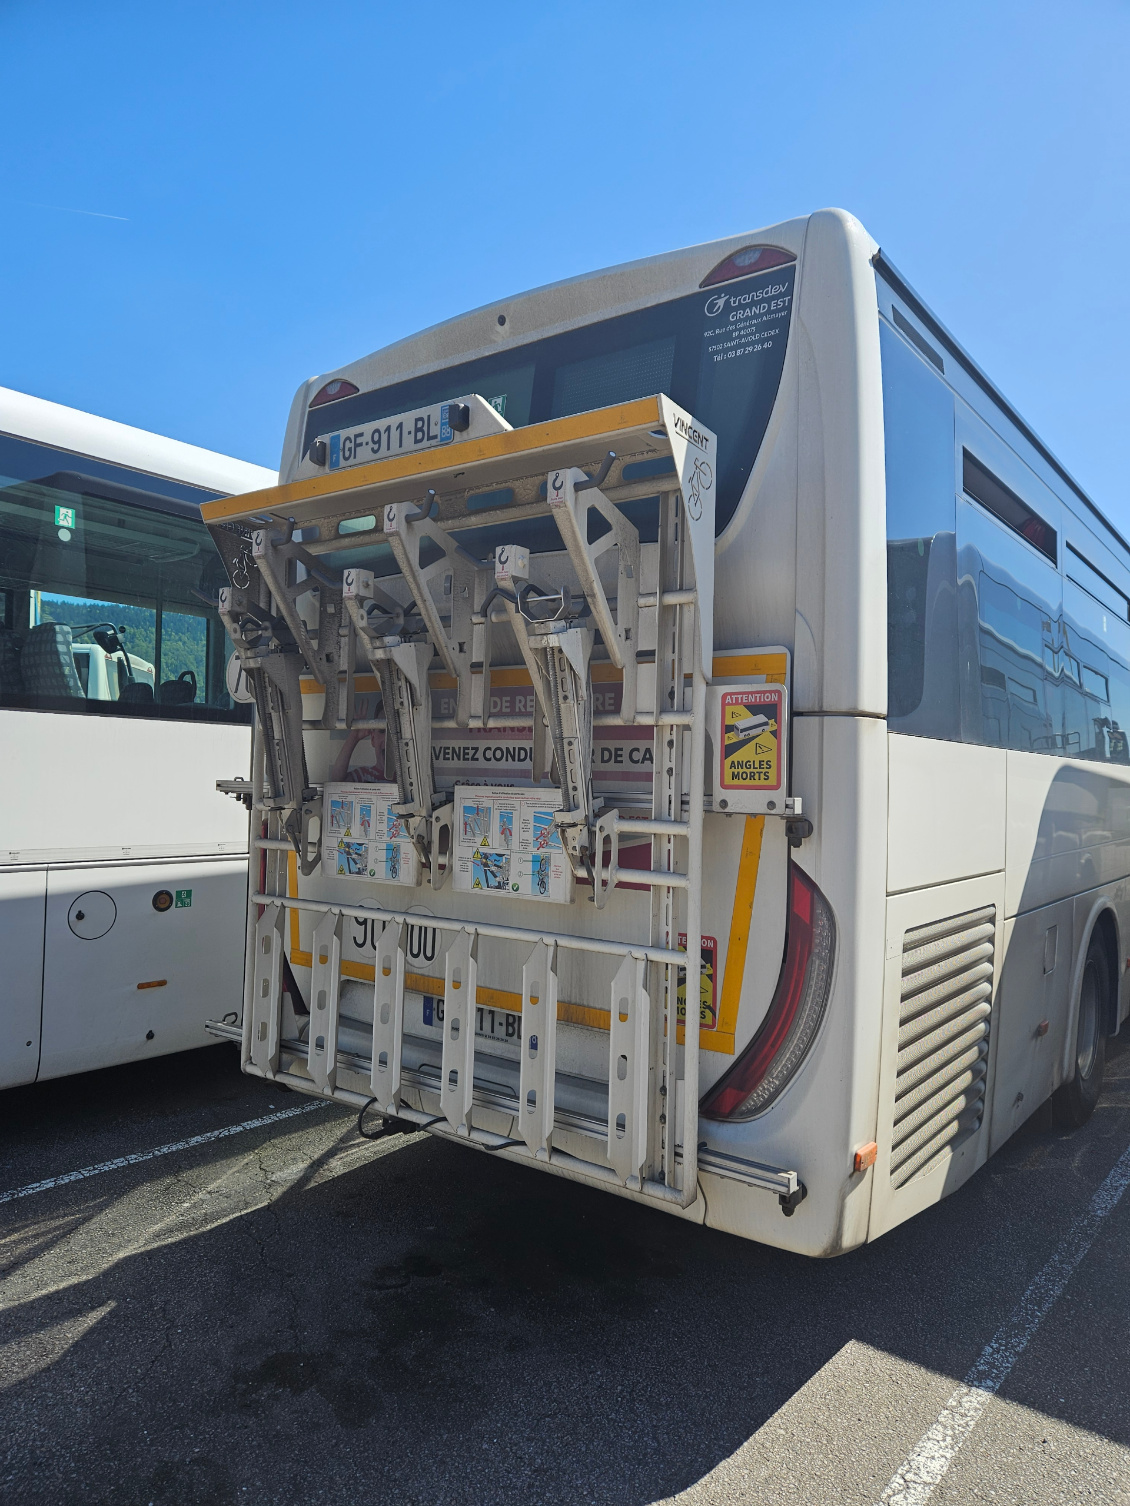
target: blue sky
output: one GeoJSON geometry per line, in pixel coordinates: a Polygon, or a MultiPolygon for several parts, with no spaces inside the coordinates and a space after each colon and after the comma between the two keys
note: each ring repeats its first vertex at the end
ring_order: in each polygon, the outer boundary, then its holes
{"type": "Polygon", "coordinates": [[[0,2],[0,216],[0,383],[273,466],[298,381],[470,307],[565,276],[763,225],[828,204],[851,209],[1116,523],[1130,531],[1127,247],[1130,242],[1130,8],[1124,3],[924,3],[602,4],[211,4],[29,3],[0,2]]]}

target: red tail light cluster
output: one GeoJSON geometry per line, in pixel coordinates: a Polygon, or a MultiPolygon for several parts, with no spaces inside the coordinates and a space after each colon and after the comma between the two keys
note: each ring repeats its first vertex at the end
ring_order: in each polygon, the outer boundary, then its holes
{"type": "Polygon", "coordinates": [[[785,959],[768,1015],[746,1049],[704,1098],[699,1108],[702,1118],[738,1120],[750,1119],[769,1106],[800,1067],[823,1018],[831,988],[835,946],[835,924],[830,906],[812,880],[797,865],[790,865],[790,899],[785,959]]]}
{"type": "Polygon", "coordinates": [[[704,288],[745,276],[795,262],[796,254],[774,246],[747,246],[733,253],[715,266],[699,284],[700,288],[704,288]]]}
{"type": "Polygon", "coordinates": [[[323,405],[358,393],[360,389],[354,384],[345,379],[333,379],[321,387],[309,404],[310,408],[323,405]]]}

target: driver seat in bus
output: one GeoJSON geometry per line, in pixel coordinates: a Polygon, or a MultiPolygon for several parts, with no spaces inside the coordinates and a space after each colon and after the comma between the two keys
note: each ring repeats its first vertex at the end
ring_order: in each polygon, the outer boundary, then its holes
{"type": "Polygon", "coordinates": [[[47,621],[39,624],[29,630],[21,655],[21,669],[25,688],[28,693],[42,696],[84,699],[83,688],[75,666],[72,648],[73,640],[71,625],[47,621]]]}

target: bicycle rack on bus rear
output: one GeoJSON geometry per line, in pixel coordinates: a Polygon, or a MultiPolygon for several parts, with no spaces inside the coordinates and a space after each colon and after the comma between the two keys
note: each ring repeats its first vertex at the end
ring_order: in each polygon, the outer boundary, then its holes
{"type": "Polygon", "coordinates": [[[222,592],[220,609],[255,700],[253,848],[243,1049],[244,1069],[512,1157],[547,1163],[571,1176],[687,1208],[697,1197],[699,1010],[679,1003],[699,998],[700,951],[679,941],[700,936],[707,687],[712,651],[715,437],[663,395],[592,413],[457,441],[342,472],[224,503],[225,516],[251,524],[254,574],[246,587],[222,592]],[[330,816],[307,776],[303,730],[384,726],[397,781],[388,809],[405,844],[396,855],[396,880],[441,889],[455,866],[453,805],[434,787],[431,738],[443,723],[469,728],[520,726],[531,736],[534,779],[552,767],[556,809],[541,836],[559,855],[556,891],[540,878],[544,926],[508,925],[503,892],[462,901],[467,914],[426,914],[426,925],[444,938],[442,1055],[438,1073],[407,1053],[405,1001],[410,985],[409,935],[422,918],[405,891],[382,886],[377,905],[293,892],[290,853],[309,877],[330,816]],[[602,957],[612,979],[603,997],[580,1002],[608,1014],[606,1101],[594,1111],[562,1110],[558,1062],[559,970],[566,957],[602,957]],[[521,976],[521,1049],[516,1081],[484,1074],[475,1030],[483,951],[499,956],[499,942],[521,976]],[[652,789],[646,808],[604,808],[592,789],[593,724],[651,727],[652,789]],[[375,931],[371,1051],[343,1050],[339,1038],[344,928],[356,918],[375,931]],[[478,560],[453,537],[463,529],[552,518],[574,577],[565,585],[523,547],[500,545],[491,561],[478,560]],[[313,919],[308,1040],[287,1029],[284,995],[297,992],[286,950],[286,913],[296,909],[313,919]],[[491,712],[492,638],[511,633],[533,684],[532,712],[491,712]],[[647,918],[628,936],[599,935],[599,917],[620,882],[651,891],[647,918]],[[341,521],[369,515],[344,541],[353,549],[374,542],[390,548],[397,574],[334,568],[341,521]],[[652,584],[642,590],[640,537],[622,503],[658,494],[658,540],[652,584]],[[595,710],[593,665],[623,679],[619,711],[595,710]],[[439,669],[455,680],[454,717],[435,718],[428,675],[439,669]],[[356,678],[376,675],[384,714],[359,721],[356,678]],[[302,722],[302,675],[325,691],[321,720],[302,722]],[[651,843],[650,867],[621,867],[623,838],[651,843]]]}

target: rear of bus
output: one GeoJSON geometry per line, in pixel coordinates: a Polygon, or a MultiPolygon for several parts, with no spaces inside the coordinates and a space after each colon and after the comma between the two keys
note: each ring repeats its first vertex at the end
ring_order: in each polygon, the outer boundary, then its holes
{"type": "MultiPolygon", "coordinates": [[[[704,846],[698,1141],[700,1195],[682,1212],[719,1229],[815,1255],[837,1254],[868,1237],[868,1145],[874,1140],[883,970],[886,640],[884,580],[883,461],[878,334],[871,240],[850,215],[824,212],[765,230],[579,278],[476,310],[303,385],[292,407],[282,461],[283,495],[298,497],[328,485],[324,436],[378,431],[382,420],[476,393],[516,431],[664,393],[717,437],[712,680],[715,686],[785,687],[790,710],[780,743],[790,765],[780,799],[757,814],[729,813],[711,754],[704,846]]],[[[458,542],[480,561],[501,545],[527,545],[534,571],[553,577],[563,546],[540,522],[506,523],[507,495],[497,491],[470,498],[458,542]]],[[[594,787],[610,806],[650,790],[650,732],[599,724],[593,734],[594,787]]],[[[359,1057],[371,1005],[375,928],[354,916],[342,940],[342,1040],[355,1014],[359,1057]]],[[[607,1052],[607,998],[562,1003],[559,1016],[574,1079],[598,1078],[607,1052]]],[[[638,529],[645,560],[656,547],[657,497],[673,462],[661,459],[623,468],[619,507],[638,529]]],[[[432,735],[437,780],[455,788],[476,759],[479,777],[516,770],[484,762],[483,746],[463,730],[436,726],[432,735]]],[[[371,749],[360,744],[351,764],[340,727],[318,752],[307,735],[312,780],[357,776],[371,749]]],[[[427,952],[438,944],[426,917],[450,907],[424,886],[410,903],[421,919],[408,933],[409,967],[428,975],[427,952]]],[[[308,995],[314,920],[291,913],[289,947],[297,991],[308,995]]],[[[500,993],[497,1009],[480,1010],[477,1075],[497,1034],[518,1033],[500,993]]],[[[734,722],[735,742],[755,741],[765,721],[753,708],[734,722]]],[[[372,567],[375,556],[335,546],[336,565],[372,567]]],[[[343,538],[374,528],[373,515],[334,525],[343,538]]],[[[437,986],[422,1002],[425,1022],[444,1005],[437,986]]],[[[579,889],[570,926],[585,924],[586,897],[579,889]]],[[[621,864],[649,866],[646,841],[641,856],[621,851],[621,864]]],[[[307,697],[307,728],[314,726],[322,703],[307,697]]],[[[506,676],[495,675],[491,691],[505,699],[506,676]]],[[[599,713],[601,665],[593,661],[599,713]]]]}

